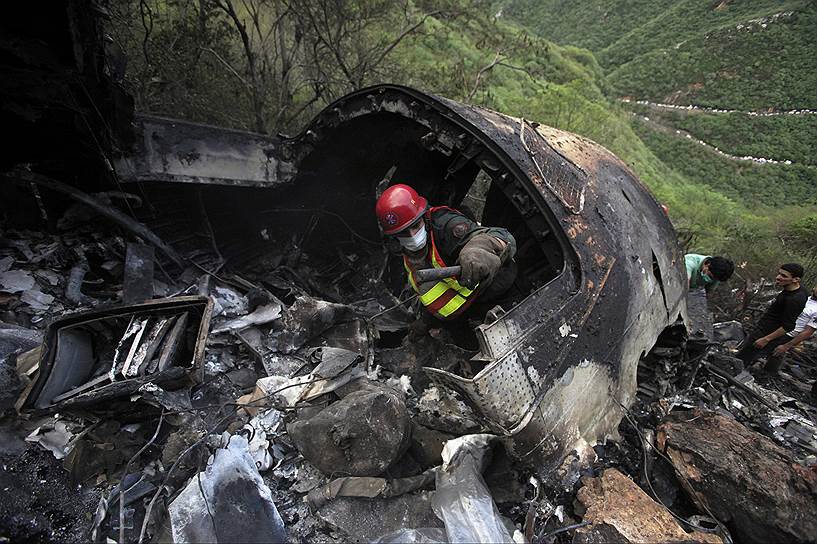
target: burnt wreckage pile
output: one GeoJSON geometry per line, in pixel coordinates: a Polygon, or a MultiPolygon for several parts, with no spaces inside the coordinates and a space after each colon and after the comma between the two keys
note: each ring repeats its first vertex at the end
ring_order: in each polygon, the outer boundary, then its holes
{"type": "MultiPolygon", "coordinates": [[[[312,266],[309,253],[283,265],[293,247],[260,258],[282,263],[258,275],[251,271],[203,273],[199,265],[185,268],[176,281],[129,267],[128,255],[152,253],[124,240],[125,233],[90,222],[72,227],[71,235],[9,230],[2,252],[4,372],[21,380],[6,396],[6,432],[25,434],[34,449],[16,458],[5,450],[7,478],[20,502],[3,506],[4,529],[11,538],[36,535],[45,540],[179,541],[507,541],[524,538],[531,542],[616,540],[721,542],[730,537],[737,541],[808,540],[815,529],[812,510],[815,493],[815,411],[790,372],[781,375],[795,397],[783,394],[783,383],[758,385],[729,352],[740,330],[732,324],[715,326],[715,336],[731,331],[719,344],[670,329],[640,363],[639,397],[620,425],[620,437],[597,446],[585,466],[575,459],[547,475],[510,457],[479,414],[454,391],[428,380],[423,365],[473,373],[476,350],[456,345],[444,328],[420,336],[409,330],[415,317],[379,280],[385,257],[377,248],[336,258],[350,284],[361,286],[335,302],[319,298],[337,288],[312,266]],[[94,518],[55,519],[24,511],[58,482],[45,481],[35,490],[16,471],[42,470],[59,458],[66,484],[58,501],[75,498],[94,518]],[[79,303],[65,296],[79,252],[88,260],[79,303]],[[131,305],[119,302],[132,282],[148,283],[153,294],[170,295],[131,305]],[[63,314],[42,327],[52,308],[63,314]],[[735,492],[747,499],[736,505],[735,492]]],[[[811,374],[816,370],[805,356],[792,369],[811,374]]]]}
{"type": "Polygon", "coordinates": [[[20,209],[6,212],[0,259],[3,366],[3,486],[11,497],[0,506],[1,536],[57,541],[178,542],[378,541],[385,542],[811,541],[817,532],[816,413],[802,388],[817,377],[808,353],[781,375],[758,382],[730,354],[741,333],[696,317],[694,294],[688,312],[681,255],[667,217],[624,165],[605,150],[573,135],[390,85],[353,94],[328,108],[296,139],[278,139],[157,118],[140,118],[136,149],[115,163],[123,191],[91,194],[20,167],[7,173],[20,209]],[[379,238],[371,204],[390,180],[413,181],[432,202],[467,208],[485,224],[506,226],[518,240],[519,303],[458,330],[417,327],[417,308],[395,249],[379,238]],[[626,235],[647,220],[657,226],[636,239],[626,235]]]}

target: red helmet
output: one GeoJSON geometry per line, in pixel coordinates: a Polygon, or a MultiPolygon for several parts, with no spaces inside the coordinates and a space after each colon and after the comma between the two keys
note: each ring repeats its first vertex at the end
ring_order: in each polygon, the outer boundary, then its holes
{"type": "Polygon", "coordinates": [[[408,227],[424,214],[427,208],[427,200],[421,196],[410,186],[403,184],[396,184],[385,190],[376,203],[376,214],[384,233],[388,235],[395,234],[408,227]]]}

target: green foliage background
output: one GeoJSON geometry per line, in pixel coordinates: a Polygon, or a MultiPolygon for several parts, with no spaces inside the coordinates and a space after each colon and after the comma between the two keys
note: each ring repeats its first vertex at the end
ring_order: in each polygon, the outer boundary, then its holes
{"type": "MultiPolygon", "coordinates": [[[[256,42],[259,58],[269,60],[262,75],[266,83],[253,102],[245,53],[234,22],[219,7],[226,0],[123,0],[114,4],[109,31],[129,59],[127,78],[140,110],[244,129],[295,132],[329,101],[361,85],[390,81],[575,132],[601,143],[623,159],[670,209],[671,218],[691,251],[728,254],[744,266],[739,272],[746,277],[767,276],[782,260],[810,260],[816,251],[808,233],[816,222],[817,180],[814,154],[817,116],[758,117],[739,113],[680,113],[620,102],[621,97],[740,110],[817,108],[816,8],[809,1],[592,0],[569,2],[565,0],[445,1],[304,0],[302,5],[273,0],[245,0],[264,9],[263,26],[282,21],[280,39],[313,45],[326,37],[298,25],[298,5],[330,6],[361,29],[339,42],[338,53],[351,66],[360,66],[372,44],[394,42],[409,25],[420,23],[378,62],[365,65],[360,77],[351,82],[326,56],[309,57],[307,49],[286,80],[274,77],[279,67],[268,43],[256,42]],[[762,165],[727,159],[674,132],[681,129],[729,154],[791,160],[793,165],[762,165]],[[261,97],[260,118],[254,114],[261,97]],[[293,79],[310,83],[292,86],[293,79]],[[151,11],[146,24],[144,5],[151,11]]],[[[249,11],[238,11],[239,19],[248,20],[249,11]]]]}

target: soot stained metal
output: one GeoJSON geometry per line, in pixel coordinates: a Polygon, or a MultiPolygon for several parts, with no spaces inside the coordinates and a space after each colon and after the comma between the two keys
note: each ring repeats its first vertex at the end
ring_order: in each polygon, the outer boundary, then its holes
{"type": "MultiPolygon", "coordinates": [[[[433,379],[462,393],[477,408],[493,431],[504,437],[511,452],[542,467],[559,463],[569,451],[593,444],[614,432],[623,415],[620,405],[629,406],[636,392],[636,371],[639,358],[653,346],[660,332],[685,316],[685,276],[681,250],[673,227],[653,196],[624,163],[598,144],[567,132],[397,86],[384,85],[354,93],[327,107],[303,133],[330,141],[334,128],[362,117],[381,115],[385,112],[404,117],[428,129],[424,144],[458,160],[473,160],[499,186],[524,219],[535,237],[555,236],[561,247],[564,263],[559,274],[498,319],[477,329],[484,368],[471,379],[433,368],[426,369],[433,379]]],[[[291,144],[305,156],[312,146],[305,137],[291,144]]],[[[359,138],[389,138],[374,131],[359,138]]],[[[443,172],[438,183],[445,184],[443,172]]]]}
{"type": "MultiPolygon", "coordinates": [[[[321,202],[371,239],[378,233],[373,211],[375,186],[389,166],[397,166],[396,182],[410,182],[434,204],[460,205],[477,175],[490,178],[486,215],[514,212],[519,242],[532,257],[520,265],[521,276],[545,269],[522,302],[475,330],[481,352],[474,358],[482,368],[470,378],[435,368],[424,369],[434,381],[459,391],[479,412],[490,429],[502,437],[513,455],[546,471],[560,464],[571,451],[588,452],[587,447],[615,433],[625,407],[635,399],[638,358],[650,350],[661,332],[681,320],[686,323],[686,283],[681,249],[671,223],[653,196],[624,163],[597,143],[564,131],[394,85],[380,85],[349,94],[327,107],[297,136],[268,142],[264,155],[275,167],[250,175],[215,175],[209,180],[195,153],[173,163],[173,175],[180,180],[238,186],[284,188],[288,205],[302,198],[302,207],[321,202]],[[503,202],[489,213],[492,197],[503,202]]],[[[261,155],[243,141],[230,160],[250,164],[261,155]]],[[[172,134],[172,123],[162,124],[163,137],[181,149],[191,147],[172,134]]],[[[130,159],[131,163],[162,171],[161,161],[130,159]]],[[[219,140],[218,129],[211,127],[206,138],[219,140]]],[[[152,173],[143,169],[138,178],[150,180],[152,173]]],[[[179,181],[160,176],[156,180],[179,181]]]]}

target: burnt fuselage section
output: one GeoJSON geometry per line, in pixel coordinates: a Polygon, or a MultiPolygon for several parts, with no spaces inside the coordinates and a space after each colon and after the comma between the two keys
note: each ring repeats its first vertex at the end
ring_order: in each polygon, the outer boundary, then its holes
{"type": "MultiPolygon", "coordinates": [[[[666,327],[686,317],[683,257],[672,225],[649,191],[619,159],[592,141],[556,129],[397,86],[383,85],[353,93],[328,106],[295,138],[265,138],[262,153],[248,151],[248,137],[221,139],[217,128],[204,135],[215,143],[202,146],[202,136],[184,139],[156,118],[141,122],[145,142],[165,141],[164,145],[145,145],[139,153],[159,153],[162,157],[129,157],[120,172],[125,181],[183,181],[209,186],[203,197],[225,257],[234,263],[263,251],[267,241],[292,238],[296,229],[298,242],[317,258],[360,250],[383,251],[373,209],[377,187],[387,172],[392,172],[391,181],[411,184],[434,205],[467,206],[483,224],[507,227],[518,241],[519,289],[525,296],[514,308],[475,329],[480,351],[471,363],[476,372],[468,377],[435,368],[426,369],[432,379],[463,394],[516,455],[545,468],[560,462],[569,451],[594,443],[615,432],[625,407],[635,398],[637,362],[666,327]],[[222,172],[209,178],[201,162],[217,154],[239,162],[254,175],[229,177],[222,172]],[[242,208],[240,215],[218,212],[230,203],[242,208]],[[325,219],[305,225],[310,213],[319,210],[325,219]]],[[[382,278],[397,295],[406,283],[398,256],[386,257],[382,278]]],[[[163,190],[184,194],[184,188],[164,186],[163,190]]]]}

